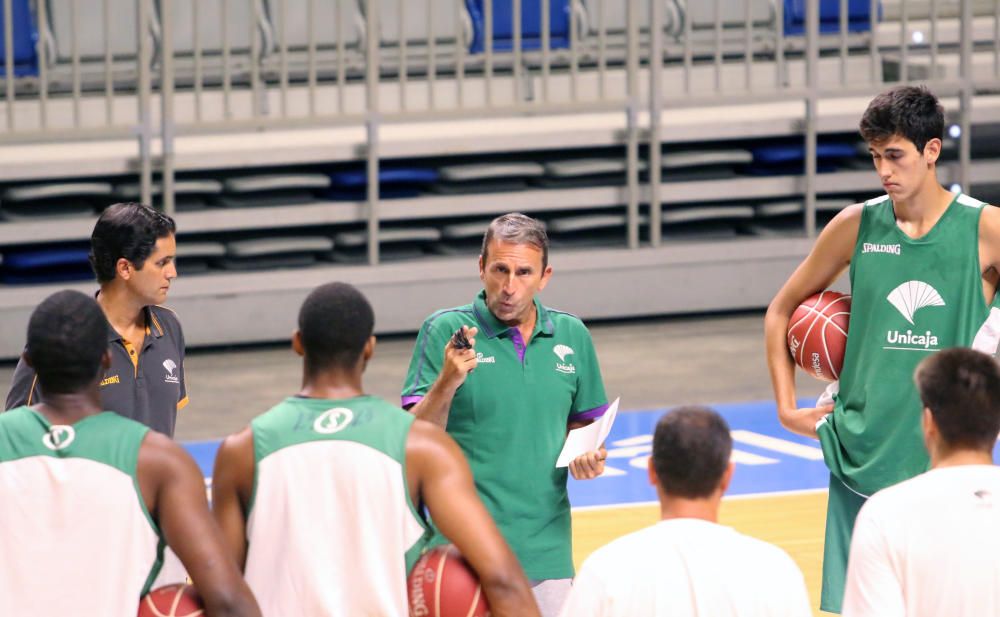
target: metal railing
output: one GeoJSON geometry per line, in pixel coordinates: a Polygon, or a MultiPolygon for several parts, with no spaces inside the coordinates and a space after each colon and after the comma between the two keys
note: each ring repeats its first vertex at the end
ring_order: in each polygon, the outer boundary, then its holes
{"type": "Polygon", "coordinates": [[[174,210],[175,143],[177,136],[337,125],[365,126],[367,139],[369,262],[378,263],[380,136],[387,123],[598,112],[624,113],[626,130],[628,246],[639,247],[642,208],[647,207],[651,246],[661,245],[661,151],[668,139],[662,127],[675,108],[800,100],[804,117],[806,234],[815,234],[816,156],[819,100],[850,95],[871,95],[894,83],[925,82],[939,94],[959,96],[961,186],[968,187],[973,95],[1000,88],[1000,3],[960,0],[958,12],[942,0],[916,4],[898,0],[823,0],[807,2],[805,15],[791,15],[780,0],[100,0],[98,11],[86,0],[31,0],[35,57],[27,70],[18,67],[19,0],[1,0],[4,20],[4,121],[0,123],[0,144],[135,138],[142,199],[149,204],[157,191],[168,213],[174,210]],[[648,157],[648,187],[640,182],[640,155],[648,157]]]}

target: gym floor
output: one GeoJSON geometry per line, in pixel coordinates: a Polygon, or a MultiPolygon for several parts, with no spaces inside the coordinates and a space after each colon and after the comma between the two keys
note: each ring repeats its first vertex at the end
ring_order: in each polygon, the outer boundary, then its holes
{"type": "MultiPolygon", "coordinates": [[[[648,503],[656,497],[643,481],[641,467],[651,428],[662,410],[681,404],[717,404],[735,430],[746,431],[738,441],[737,478],[722,511],[722,523],[781,546],[797,561],[805,575],[813,601],[817,606],[825,508],[825,475],[821,462],[811,455],[809,441],[785,433],[775,420],[763,344],[763,314],[755,312],[590,323],[609,398],[621,397],[621,413],[608,443],[613,449],[609,462],[622,476],[569,485],[574,509],[574,555],[578,564],[593,550],[614,538],[656,522],[659,508],[648,503]]],[[[184,364],[191,403],[179,414],[176,436],[181,441],[214,441],[245,426],[254,417],[299,388],[301,364],[288,345],[276,345],[190,351],[184,364]]],[[[397,402],[414,342],[414,335],[381,336],[364,383],[369,393],[397,402]]],[[[799,398],[816,398],[825,385],[798,372],[799,398]]],[[[8,385],[14,365],[0,366],[0,385],[8,385]]]]}

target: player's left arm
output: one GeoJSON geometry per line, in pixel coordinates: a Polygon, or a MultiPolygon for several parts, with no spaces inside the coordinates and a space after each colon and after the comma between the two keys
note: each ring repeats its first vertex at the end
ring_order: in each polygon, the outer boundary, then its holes
{"type": "Polygon", "coordinates": [[[254,451],[252,431],[249,427],[240,432],[229,436],[222,443],[217,453],[214,466],[212,486],[212,512],[221,530],[228,549],[240,571],[244,570],[247,550],[246,521],[253,486],[254,468],[254,451]]]}
{"type": "Polygon", "coordinates": [[[843,617],[905,617],[906,609],[900,582],[892,566],[891,553],[887,540],[875,517],[870,500],[859,513],[852,536],[847,573],[846,587],[842,613],[843,617]]]}
{"type": "MultiPolygon", "coordinates": [[[[567,426],[569,430],[591,423],[605,412],[608,405],[599,363],[590,333],[581,325],[583,336],[579,337],[575,350],[577,369],[577,388],[574,395],[567,426]]],[[[569,463],[569,471],[574,478],[579,480],[596,478],[604,472],[607,451],[603,445],[596,450],[583,454],[569,463]]]]}
{"type": "Polygon", "coordinates": [[[193,460],[180,446],[164,435],[149,430],[141,446],[137,464],[140,487],[148,508],[160,528],[167,543],[174,551],[191,577],[206,607],[206,614],[215,617],[260,617],[260,610],[248,586],[228,554],[222,537],[208,509],[202,474],[193,460]]]}

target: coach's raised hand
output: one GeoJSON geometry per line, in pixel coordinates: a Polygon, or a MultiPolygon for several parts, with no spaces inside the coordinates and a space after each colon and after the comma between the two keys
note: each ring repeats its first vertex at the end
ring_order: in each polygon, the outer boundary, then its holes
{"type": "Polygon", "coordinates": [[[445,346],[442,367],[436,379],[426,395],[408,410],[419,418],[436,424],[442,428],[446,428],[448,416],[452,401],[456,392],[476,366],[475,337],[479,329],[475,327],[462,326],[445,346]]]}

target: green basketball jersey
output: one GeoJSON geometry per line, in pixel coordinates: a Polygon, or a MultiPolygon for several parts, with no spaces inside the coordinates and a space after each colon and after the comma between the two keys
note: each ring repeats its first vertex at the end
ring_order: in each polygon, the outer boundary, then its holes
{"type": "Polygon", "coordinates": [[[26,405],[0,415],[0,526],[0,615],[36,615],[43,605],[45,614],[78,614],[107,615],[136,615],[141,596],[147,592],[160,568],[164,544],[146,506],[137,481],[138,454],[148,427],[109,411],[87,417],[71,425],[55,425],[26,405]]]}
{"type": "Polygon", "coordinates": [[[414,416],[375,397],[362,396],[348,399],[333,400],[290,397],[252,422],[255,462],[254,484],[247,523],[248,549],[245,576],[265,615],[407,615],[406,576],[429,538],[429,526],[410,499],[406,473],[406,443],[414,416]]]}
{"type": "Polygon", "coordinates": [[[985,301],[979,258],[979,221],[985,204],[961,194],[954,199],[934,227],[920,239],[909,238],[896,224],[893,204],[887,195],[868,201],[863,207],[858,236],[850,267],[852,302],[846,353],[833,413],[817,426],[827,464],[833,474],[853,490],[866,496],[927,470],[929,462],[920,427],[921,403],[912,378],[917,364],[934,351],[956,346],[973,346],[994,354],[1000,309],[994,309],[985,301]]]}

